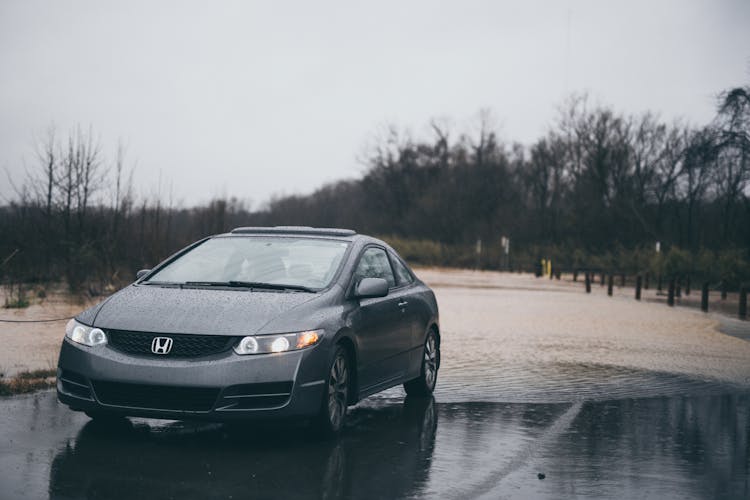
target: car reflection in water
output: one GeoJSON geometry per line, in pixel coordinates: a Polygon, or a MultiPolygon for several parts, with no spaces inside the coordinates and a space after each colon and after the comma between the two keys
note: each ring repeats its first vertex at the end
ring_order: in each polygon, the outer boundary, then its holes
{"type": "Polygon", "coordinates": [[[307,427],[257,422],[234,426],[183,422],[177,422],[152,427],[149,420],[122,421],[114,424],[105,425],[92,421],[85,425],[72,443],[59,452],[52,463],[49,490],[51,498],[360,498],[401,498],[415,495],[428,479],[437,426],[437,415],[434,399],[406,399],[403,403],[385,402],[358,407],[352,411],[348,430],[339,440],[327,441],[312,435],[307,427]]]}

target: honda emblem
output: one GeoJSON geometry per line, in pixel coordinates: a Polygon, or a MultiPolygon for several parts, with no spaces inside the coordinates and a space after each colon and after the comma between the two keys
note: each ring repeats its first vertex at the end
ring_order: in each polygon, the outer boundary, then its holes
{"type": "Polygon", "coordinates": [[[152,341],[151,348],[152,353],[157,354],[164,355],[168,354],[171,350],[173,343],[173,339],[166,337],[154,337],[152,341]]]}

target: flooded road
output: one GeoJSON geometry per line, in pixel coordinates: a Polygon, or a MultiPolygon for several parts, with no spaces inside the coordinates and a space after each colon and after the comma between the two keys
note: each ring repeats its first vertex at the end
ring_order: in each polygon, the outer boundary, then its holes
{"type": "Polygon", "coordinates": [[[657,398],[559,404],[511,403],[442,403],[431,401],[372,399],[352,410],[349,426],[338,441],[326,442],[309,435],[305,427],[250,424],[238,428],[211,424],[134,419],[116,427],[101,426],[56,404],[53,392],[4,400],[0,413],[3,434],[0,461],[0,498],[312,498],[557,498],[568,497],[611,498],[749,498],[748,455],[750,424],[750,397],[743,395],[657,398]]]}
{"type": "MultiPolygon", "coordinates": [[[[368,398],[350,410],[350,420],[340,440],[321,441],[302,425],[244,424],[240,426],[134,419],[117,426],[100,426],[56,403],[54,392],[0,399],[0,498],[564,498],[750,498],[750,342],[717,332],[717,319],[694,312],[618,298],[587,296],[575,290],[521,276],[463,272],[447,273],[427,271],[419,274],[435,287],[441,309],[443,363],[434,400],[408,400],[399,388],[368,398]]],[[[738,334],[750,329],[737,323],[738,334]]]]}

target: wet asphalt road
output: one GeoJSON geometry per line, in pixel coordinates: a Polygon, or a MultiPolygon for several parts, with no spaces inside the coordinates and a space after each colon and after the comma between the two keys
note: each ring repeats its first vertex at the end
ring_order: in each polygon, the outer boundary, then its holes
{"type": "Polygon", "coordinates": [[[113,426],[98,425],[56,403],[54,391],[0,399],[0,498],[489,498],[750,498],[750,343],[740,338],[750,330],[747,323],[731,323],[733,337],[718,333],[713,323],[698,313],[596,297],[584,299],[566,290],[514,289],[514,283],[492,290],[492,283],[483,289],[438,288],[442,316],[444,361],[434,400],[408,400],[398,388],[367,399],[350,410],[350,419],[341,439],[323,442],[299,424],[248,423],[241,426],[134,419],[113,426]]]}
{"type": "Polygon", "coordinates": [[[58,405],[52,391],[4,400],[0,408],[0,481],[2,498],[366,498],[551,498],[574,497],[603,498],[750,498],[748,450],[750,427],[750,396],[730,393],[712,396],[655,398],[563,404],[509,403],[443,403],[374,397],[353,410],[347,431],[338,441],[326,442],[309,435],[304,426],[250,424],[236,428],[212,424],[134,419],[115,426],[101,426],[58,405]]]}

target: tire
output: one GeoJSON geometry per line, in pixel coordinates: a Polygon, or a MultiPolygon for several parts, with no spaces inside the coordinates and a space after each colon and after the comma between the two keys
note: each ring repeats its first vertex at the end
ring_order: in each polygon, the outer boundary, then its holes
{"type": "Polygon", "coordinates": [[[322,397],[321,406],[315,424],[324,437],[331,437],[339,434],[343,428],[346,420],[348,401],[349,383],[351,379],[351,371],[349,358],[345,349],[339,345],[336,349],[328,371],[327,382],[322,397]]]}
{"type": "Polygon", "coordinates": [[[403,384],[407,395],[421,397],[430,396],[433,392],[436,384],[439,366],[440,366],[440,351],[439,344],[435,331],[431,330],[428,334],[424,344],[420,376],[403,384]]]}

